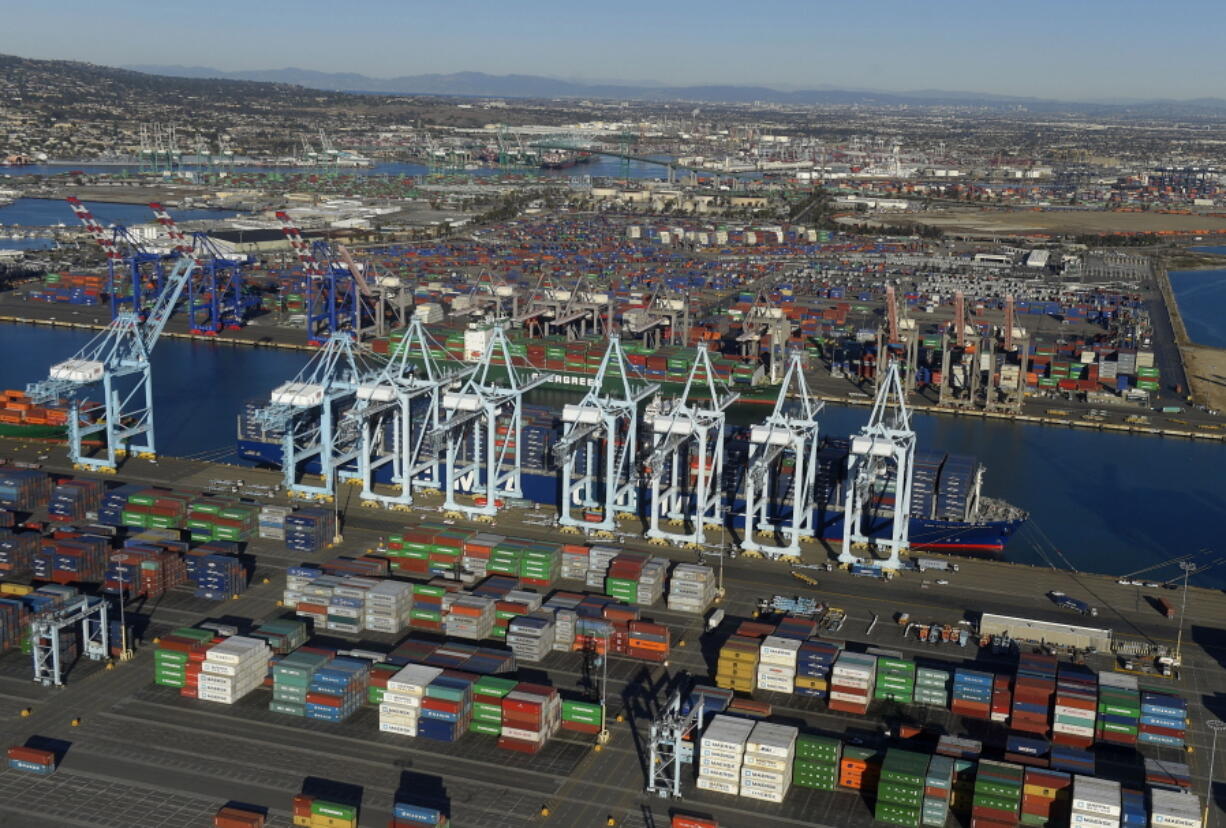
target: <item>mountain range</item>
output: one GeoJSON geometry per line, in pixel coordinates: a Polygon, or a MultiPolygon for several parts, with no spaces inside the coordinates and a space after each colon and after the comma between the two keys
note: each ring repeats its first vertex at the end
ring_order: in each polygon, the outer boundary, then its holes
{"type": "Polygon", "coordinates": [[[1127,99],[1079,102],[973,92],[930,90],[898,92],[836,88],[824,85],[813,88],[786,90],[763,86],[719,85],[673,86],[639,82],[592,82],[523,74],[495,75],[477,72],[410,75],[387,78],[377,78],[355,73],[335,73],[296,68],[261,70],[225,71],[209,67],[170,65],[133,65],[124,68],[153,74],[190,78],[210,78],[283,83],[327,91],[410,95],[473,96],[512,98],[539,98],[606,99],[652,101],[686,101],[704,103],[765,103],[803,105],[832,104],[943,106],[968,106],[1050,112],[1059,111],[1108,114],[1119,111],[1141,116],[1205,115],[1226,113],[1226,100],[1213,98],[1184,101],[1127,99]]]}

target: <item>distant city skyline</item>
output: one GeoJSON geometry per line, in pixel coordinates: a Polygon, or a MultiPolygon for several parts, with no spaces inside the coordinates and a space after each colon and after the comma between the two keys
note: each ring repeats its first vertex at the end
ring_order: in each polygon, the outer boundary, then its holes
{"type": "Polygon", "coordinates": [[[1220,36],[1226,29],[1226,5],[1205,0],[1175,0],[1160,4],[1147,0],[1005,0],[1001,2],[881,0],[871,3],[831,3],[764,0],[749,4],[709,0],[674,0],[664,3],[633,0],[598,6],[542,0],[519,4],[481,0],[371,0],[347,5],[334,2],[258,3],[217,0],[204,5],[115,0],[102,6],[82,0],[63,0],[53,5],[30,4],[10,16],[9,37],[0,39],[0,51],[35,58],[80,60],[114,66],[145,64],[204,66],[229,71],[298,68],[381,77],[473,71],[497,75],[526,74],[589,82],[760,85],[784,89],[834,88],[903,91],[934,89],[1083,101],[1224,96],[1220,36]]]}

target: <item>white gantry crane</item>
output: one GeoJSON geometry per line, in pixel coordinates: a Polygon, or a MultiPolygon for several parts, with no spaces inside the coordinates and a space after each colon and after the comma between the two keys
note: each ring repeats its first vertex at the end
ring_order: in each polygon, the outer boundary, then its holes
{"type": "Polygon", "coordinates": [[[745,485],[745,509],[744,532],[741,547],[748,552],[761,554],[772,559],[800,555],[800,541],[815,537],[814,516],[819,429],[818,416],[824,404],[810,394],[804,375],[800,355],[792,353],[773,411],[761,425],[754,425],[750,432],[751,451],[745,485]],[[790,485],[781,485],[780,464],[789,457],[794,463],[790,485]],[[778,542],[763,542],[757,535],[765,535],[778,542]],[[772,515],[772,502],[781,513],[772,515]],[[782,507],[789,502],[790,510],[783,512],[782,507]]]}
{"type": "Polygon", "coordinates": [[[359,359],[354,341],[349,332],[333,333],[293,380],[282,384],[271,392],[269,403],[255,412],[255,418],[267,431],[281,435],[284,485],[289,495],[326,500],[335,496],[337,477],[357,475],[353,467],[360,449],[360,430],[356,421],[346,414],[358,403],[357,390],[373,373],[359,359]],[[321,478],[320,484],[308,483],[304,476],[310,463],[318,464],[316,472],[321,478]]]}
{"type": "Polygon", "coordinates": [[[646,464],[651,486],[647,538],[654,543],[673,543],[700,546],[706,541],[705,525],[723,526],[723,497],[722,493],[725,411],[740,396],[717,383],[710,359],[710,352],[700,345],[696,348],[694,361],[681,398],[668,409],[651,415],[652,452],[646,464]],[[661,528],[662,520],[681,528],[675,532],[661,528]]]}
{"type": "Polygon", "coordinates": [[[873,545],[885,548],[891,557],[880,565],[886,569],[897,570],[900,565],[900,553],[909,547],[909,523],[916,436],[911,427],[898,362],[890,361],[884,381],[880,384],[869,421],[851,441],[847,470],[842,550],[838,560],[842,563],[856,563],[856,558],[852,552],[852,545],[873,545]],[[875,490],[880,491],[892,477],[895,487],[890,538],[876,538],[865,532],[865,522],[873,520],[875,490]]]}
{"type": "Polygon", "coordinates": [[[360,429],[359,476],[363,505],[406,508],[413,503],[415,489],[442,489],[444,485],[442,459],[439,452],[433,450],[428,438],[443,422],[442,400],[446,389],[476,370],[470,366],[450,371],[442,369],[431,354],[431,342],[420,317],[413,316],[397,351],[379,374],[356,387],[357,404],[348,415],[356,420],[360,429]],[[381,468],[391,464],[390,487],[386,494],[375,490],[375,478],[381,468]]]}
{"type": "Polygon", "coordinates": [[[178,260],[164,287],[146,317],[139,310],[121,311],[104,330],[70,359],[51,366],[48,379],[29,385],[26,391],[36,405],[63,399],[69,400],[68,441],[69,456],[75,467],[113,474],[120,459],[130,452],[149,458],[156,457],[151,355],[180,296],[197,265],[194,259],[185,257],[178,260]],[[105,444],[100,456],[87,456],[84,448],[85,440],[100,434],[105,444]],[[88,390],[101,386],[102,403],[89,404],[83,399],[88,390]]]}
{"type": "Polygon", "coordinates": [[[617,514],[638,514],[638,488],[641,480],[637,466],[638,405],[658,390],[659,385],[631,382],[631,369],[617,335],[611,335],[602,362],[586,395],[578,404],[565,404],[562,414],[564,434],[554,447],[554,454],[562,461],[562,486],[559,522],[573,531],[580,528],[599,533],[611,533],[615,528],[617,514]]]}
{"type": "Polygon", "coordinates": [[[522,441],[524,395],[549,380],[549,375],[542,374],[530,379],[522,378],[513,363],[510,344],[501,324],[480,331],[468,331],[475,339],[485,339],[481,357],[473,373],[458,392],[446,392],[443,396],[443,408],[448,418],[432,432],[431,438],[436,452],[445,451],[444,509],[463,515],[492,520],[507,498],[522,498],[522,452],[518,450],[522,441]],[[473,503],[460,502],[455,496],[462,493],[474,494],[473,503]]]}
{"type": "Polygon", "coordinates": [[[66,666],[61,643],[62,631],[80,625],[81,650],[85,656],[95,661],[108,659],[110,655],[108,612],[108,601],[96,596],[76,596],[58,608],[36,615],[30,623],[30,637],[34,681],[44,686],[63,686],[65,668],[71,666],[71,659],[66,666]]]}

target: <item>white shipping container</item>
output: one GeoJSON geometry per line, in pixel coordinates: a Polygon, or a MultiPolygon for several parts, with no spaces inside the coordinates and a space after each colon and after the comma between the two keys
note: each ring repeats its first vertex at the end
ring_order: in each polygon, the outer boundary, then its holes
{"type": "Polygon", "coordinates": [[[740,770],[726,770],[721,768],[711,767],[706,767],[701,770],[700,776],[712,779],[718,779],[733,782],[739,782],[740,778],[740,770]]]}
{"type": "Polygon", "coordinates": [[[411,737],[416,737],[418,733],[416,725],[409,725],[383,721],[381,720],[379,724],[379,731],[386,732],[411,737]]]}
{"type": "Polygon", "coordinates": [[[834,690],[830,690],[829,696],[832,701],[838,701],[853,704],[867,704],[867,696],[863,695],[856,695],[849,693],[834,690]]]}
{"type": "Polygon", "coordinates": [[[736,796],[739,792],[739,786],[736,782],[708,777],[700,776],[697,779],[696,786],[700,789],[712,791],[736,796]]]}

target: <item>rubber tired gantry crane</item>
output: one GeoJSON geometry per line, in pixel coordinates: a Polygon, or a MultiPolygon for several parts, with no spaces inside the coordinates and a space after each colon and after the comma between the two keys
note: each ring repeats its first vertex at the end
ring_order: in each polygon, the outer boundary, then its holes
{"type": "Polygon", "coordinates": [[[745,510],[744,533],[740,546],[749,554],[763,555],[771,559],[801,556],[800,542],[816,537],[814,511],[817,506],[815,484],[819,443],[818,414],[825,405],[810,394],[799,354],[792,353],[773,411],[762,424],[752,426],[750,433],[751,452],[745,484],[745,510]],[[783,462],[790,459],[793,464],[789,487],[781,484],[783,462]],[[758,535],[765,535],[779,543],[764,543],[758,535]],[[790,499],[790,508],[783,510],[784,499],[790,499]],[[776,514],[772,515],[772,503],[776,503],[776,514]]]}
{"type": "Polygon", "coordinates": [[[719,386],[710,359],[710,352],[700,345],[696,348],[695,359],[681,397],[669,410],[654,414],[650,419],[653,441],[652,452],[646,464],[651,487],[647,539],[656,544],[672,543],[700,546],[706,541],[705,525],[723,526],[723,507],[724,429],[727,408],[739,398],[739,394],[719,386]],[[662,528],[662,521],[681,527],[677,532],[662,528]],[[706,391],[706,399],[699,399],[696,394],[701,389],[706,391]],[[691,468],[695,479],[691,487],[691,468]]]}
{"type": "Polygon", "coordinates": [[[29,385],[27,391],[33,403],[41,404],[64,398],[69,400],[68,451],[74,467],[114,474],[121,458],[132,450],[142,457],[156,457],[151,355],[179,298],[197,266],[195,258],[180,257],[155,302],[145,318],[136,309],[119,313],[106,329],[84,346],[74,357],[51,366],[48,379],[29,385]],[[84,448],[86,439],[102,434],[105,444],[101,457],[87,456],[84,448]],[[100,386],[102,390],[103,402],[83,410],[85,391],[100,386]]]}
{"type": "Polygon", "coordinates": [[[482,332],[486,340],[475,371],[458,392],[448,392],[443,395],[443,407],[448,417],[430,434],[435,452],[445,451],[444,508],[458,515],[491,521],[508,498],[522,498],[523,465],[520,453],[515,450],[522,442],[524,396],[531,390],[547,382],[551,375],[541,374],[529,379],[522,378],[513,363],[510,344],[501,324],[482,332]],[[473,503],[460,502],[456,496],[462,493],[474,494],[473,503]],[[497,381],[495,365],[503,372],[502,382],[497,381]]]}
{"type": "Polygon", "coordinates": [[[890,361],[886,376],[879,386],[869,421],[851,441],[847,469],[843,537],[839,563],[858,563],[852,552],[853,545],[872,545],[885,548],[890,554],[889,560],[880,563],[883,569],[897,570],[900,566],[900,553],[909,547],[909,525],[916,436],[911,427],[898,361],[890,361]],[[874,490],[892,477],[895,485],[892,513],[891,535],[888,539],[873,537],[871,525],[865,532],[865,522],[872,523],[874,490]]]}
{"type": "Polygon", "coordinates": [[[413,503],[415,489],[440,490],[444,487],[444,472],[439,451],[433,451],[428,436],[437,431],[443,422],[443,398],[446,389],[474,372],[471,366],[455,370],[444,370],[431,354],[432,342],[420,318],[414,315],[402,341],[382,372],[357,387],[356,396],[361,404],[352,409],[349,416],[356,420],[360,429],[359,474],[363,506],[406,509],[413,503]],[[380,468],[391,464],[391,492],[381,492],[375,489],[375,477],[380,468]]]}
{"type": "Polygon", "coordinates": [[[632,372],[618,336],[610,336],[603,359],[587,393],[578,404],[565,404],[562,414],[564,434],[554,447],[555,456],[561,459],[562,483],[559,523],[570,532],[585,530],[611,536],[618,515],[638,515],[640,474],[636,464],[638,405],[658,391],[658,383],[632,383],[632,372]]]}

